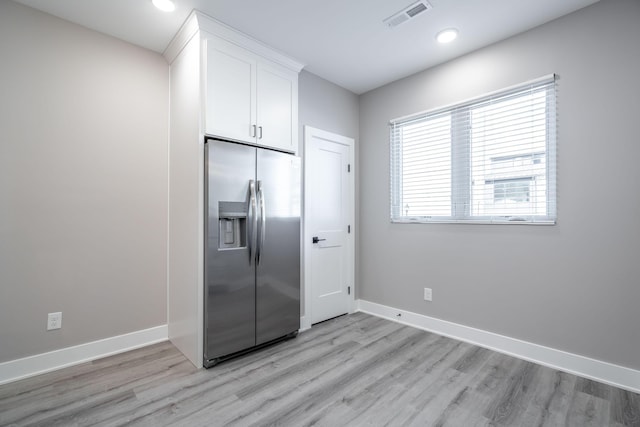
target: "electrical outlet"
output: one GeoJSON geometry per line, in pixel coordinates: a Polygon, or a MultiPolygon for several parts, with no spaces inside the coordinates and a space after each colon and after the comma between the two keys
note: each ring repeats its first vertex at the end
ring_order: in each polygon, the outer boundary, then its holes
{"type": "Polygon", "coordinates": [[[432,289],[430,288],[424,288],[424,300],[428,301],[432,301],[432,289]]]}
{"type": "Polygon", "coordinates": [[[49,313],[48,315],[47,330],[51,330],[60,329],[62,326],[62,314],[61,312],[57,312],[55,313],[49,313]]]}

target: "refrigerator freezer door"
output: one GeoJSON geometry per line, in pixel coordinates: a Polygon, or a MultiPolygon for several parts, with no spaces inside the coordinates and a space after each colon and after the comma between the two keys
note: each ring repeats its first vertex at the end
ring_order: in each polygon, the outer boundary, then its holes
{"type": "Polygon", "coordinates": [[[205,337],[204,350],[205,364],[210,360],[255,346],[255,270],[251,247],[257,240],[255,227],[257,216],[257,194],[252,201],[250,186],[255,186],[256,148],[221,141],[209,140],[206,146],[207,199],[205,203],[207,221],[206,225],[205,264],[205,337]]]}
{"type": "Polygon", "coordinates": [[[256,269],[256,343],[258,345],[297,331],[300,325],[300,211],[301,207],[300,166],[300,158],[291,155],[257,148],[258,213],[262,211],[267,215],[258,221],[258,234],[259,254],[256,269]]]}

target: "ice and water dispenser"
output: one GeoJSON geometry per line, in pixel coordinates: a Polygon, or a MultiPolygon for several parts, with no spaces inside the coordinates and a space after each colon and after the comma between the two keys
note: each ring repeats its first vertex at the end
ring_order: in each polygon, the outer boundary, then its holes
{"type": "Polygon", "coordinates": [[[246,247],[247,215],[247,209],[248,207],[246,202],[236,202],[220,201],[218,214],[219,222],[219,249],[233,249],[246,247]]]}

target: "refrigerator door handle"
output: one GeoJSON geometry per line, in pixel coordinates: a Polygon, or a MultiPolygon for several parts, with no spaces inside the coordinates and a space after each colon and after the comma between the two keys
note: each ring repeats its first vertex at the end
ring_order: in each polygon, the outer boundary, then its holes
{"type": "Polygon", "coordinates": [[[254,180],[249,180],[249,204],[248,211],[249,219],[248,217],[250,229],[248,231],[248,240],[249,264],[252,265],[253,252],[256,251],[257,253],[257,224],[258,226],[256,211],[257,207],[256,194],[256,188],[254,180]]]}
{"type": "Polygon", "coordinates": [[[258,196],[260,211],[260,239],[259,244],[257,248],[256,255],[256,265],[258,265],[260,260],[261,252],[264,245],[266,229],[266,214],[265,201],[263,189],[261,181],[257,180],[257,186],[258,196]]]}

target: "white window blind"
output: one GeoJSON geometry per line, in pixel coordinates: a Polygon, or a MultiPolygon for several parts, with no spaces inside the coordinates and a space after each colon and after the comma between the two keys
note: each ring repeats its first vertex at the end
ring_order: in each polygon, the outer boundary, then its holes
{"type": "Polygon", "coordinates": [[[554,75],[456,105],[393,120],[390,124],[391,168],[391,221],[397,222],[535,223],[554,224],[556,219],[556,104],[554,75]]]}

